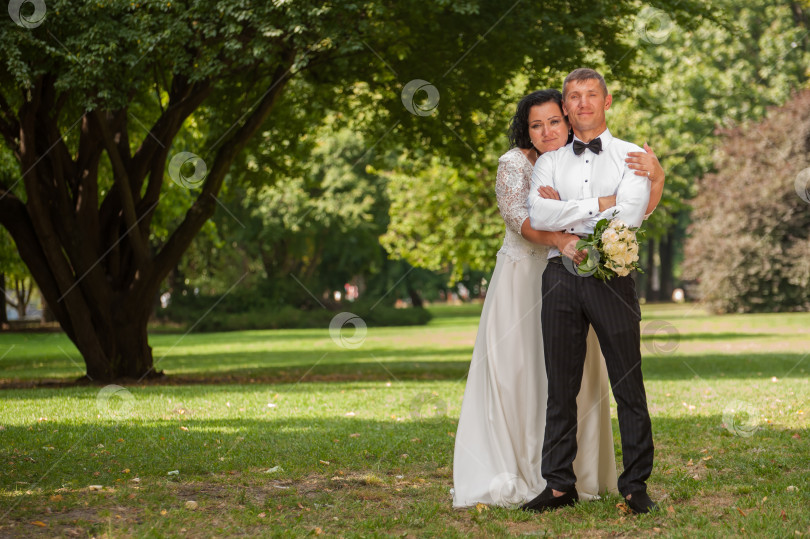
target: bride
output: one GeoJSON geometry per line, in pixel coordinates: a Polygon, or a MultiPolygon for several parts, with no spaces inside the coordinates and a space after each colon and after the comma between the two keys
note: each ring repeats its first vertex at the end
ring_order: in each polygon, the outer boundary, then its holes
{"type": "MultiPolygon", "coordinates": [[[[561,248],[575,237],[563,232],[538,231],[530,228],[526,203],[534,164],[541,153],[558,149],[568,143],[570,127],[562,112],[560,91],[549,89],[535,92],[521,99],[511,123],[509,137],[512,148],[500,157],[495,187],[499,211],[506,225],[506,232],[484,304],[463,399],[454,452],[454,507],[465,507],[479,503],[514,507],[537,496],[546,487],[540,471],[546,414],[547,383],[544,365],[541,325],[541,280],[549,246],[561,248]]],[[[577,400],[578,415],[577,454],[574,465],[580,499],[592,499],[605,492],[617,493],[617,476],[610,416],[609,381],[595,332],[590,329],[582,385],[577,400]]],[[[652,182],[648,215],[661,199],[665,174],[652,150],[645,144],[645,152],[630,152],[626,161],[636,174],[648,176],[652,182]]],[[[600,197],[600,211],[615,205],[615,197],[600,197]]],[[[552,188],[543,188],[541,196],[559,198],[552,188]]]]}

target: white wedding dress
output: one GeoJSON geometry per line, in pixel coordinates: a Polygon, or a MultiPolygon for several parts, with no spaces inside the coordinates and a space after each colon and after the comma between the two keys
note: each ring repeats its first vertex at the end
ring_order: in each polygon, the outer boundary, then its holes
{"type": "MultiPolygon", "coordinates": [[[[547,392],[541,323],[541,277],[547,263],[548,248],[527,242],[520,234],[520,227],[528,215],[526,204],[533,166],[519,149],[515,148],[501,156],[497,174],[496,191],[499,210],[506,224],[506,234],[485,299],[462,404],[454,451],[454,507],[465,507],[480,503],[512,507],[534,498],[546,487],[541,472],[541,457],[545,427],[547,392]]],[[[606,368],[595,334],[592,328],[588,337],[582,386],[577,399],[578,412],[577,455],[574,465],[580,499],[592,499],[607,491],[617,493],[617,476],[610,417],[609,383],[606,368]]]]}

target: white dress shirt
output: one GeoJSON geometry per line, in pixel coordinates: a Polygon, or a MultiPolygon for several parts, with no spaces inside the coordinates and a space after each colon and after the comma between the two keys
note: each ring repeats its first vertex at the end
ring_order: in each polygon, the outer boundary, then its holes
{"type": "MultiPolygon", "coordinates": [[[[586,148],[582,154],[576,155],[573,151],[573,142],[555,151],[542,154],[534,166],[527,203],[531,227],[538,230],[562,231],[581,236],[592,233],[597,222],[603,218],[618,218],[633,228],[642,225],[650,194],[650,182],[647,177],[636,175],[625,161],[628,151],[645,151],[636,145],[616,138],[607,129],[599,135],[603,150],[597,154],[586,148]],[[548,186],[557,190],[561,200],[543,199],[538,192],[540,186],[548,186]],[[598,197],[616,195],[616,205],[600,213],[598,197]]],[[[553,247],[549,253],[549,258],[560,255],[560,251],[553,247]]]]}

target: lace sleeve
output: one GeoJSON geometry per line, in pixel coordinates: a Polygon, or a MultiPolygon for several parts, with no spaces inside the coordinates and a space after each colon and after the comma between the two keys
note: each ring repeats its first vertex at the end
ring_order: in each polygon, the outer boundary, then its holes
{"type": "Polygon", "coordinates": [[[495,189],[499,211],[505,223],[512,231],[520,236],[522,224],[528,216],[527,199],[529,190],[530,178],[527,174],[532,172],[527,161],[521,156],[515,153],[502,156],[499,160],[495,189]]]}

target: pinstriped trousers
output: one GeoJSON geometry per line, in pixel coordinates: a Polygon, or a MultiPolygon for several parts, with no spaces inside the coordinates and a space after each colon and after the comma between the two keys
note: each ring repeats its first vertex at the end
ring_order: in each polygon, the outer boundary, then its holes
{"type": "Polygon", "coordinates": [[[632,277],[615,277],[606,282],[592,277],[577,277],[561,264],[550,262],[542,276],[543,296],[541,318],[548,385],[547,415],[541,469],[548,486],[567,493],[575,487],[576,480],[572,465],[577,452],[576,430],[577,410],[576,398],[581,386],[589,325],[594,327],[604,356],[612,390],[617,403],[624,470],[618,479],[618,489],[623,496],[646,489],[646,482],[652,471],[654,452],[652,433],[641,369],[640,336],[640,309],[632,277]]]}

